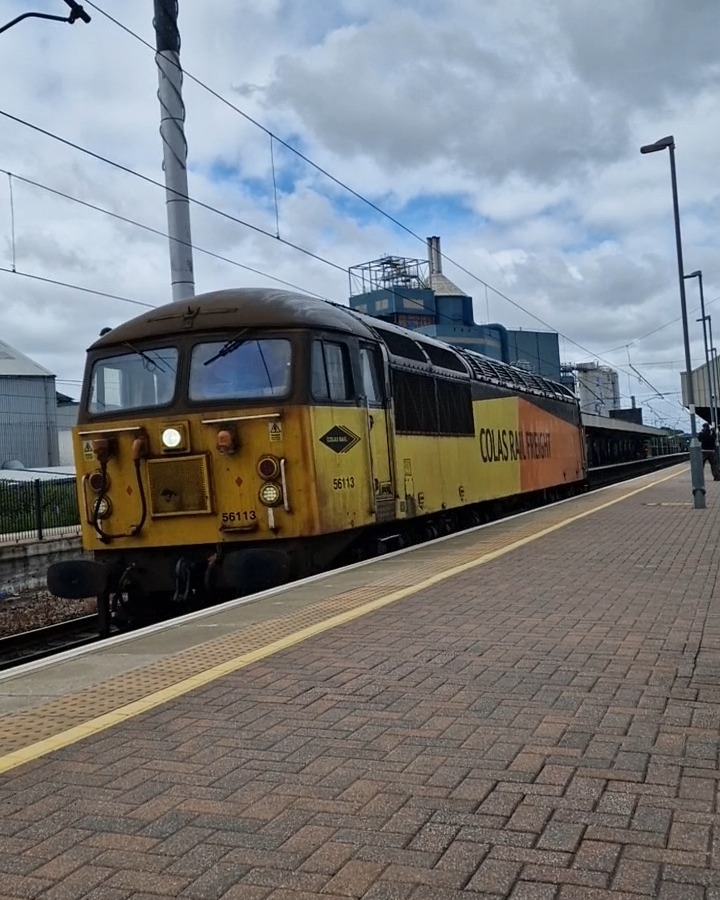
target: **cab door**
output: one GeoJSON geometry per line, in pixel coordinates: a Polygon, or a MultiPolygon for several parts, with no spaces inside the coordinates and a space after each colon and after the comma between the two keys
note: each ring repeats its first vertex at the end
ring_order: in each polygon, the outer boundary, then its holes
{"type": "Polygon", "coordinates": [[[362,377],[362,390],[361,401],[366,411],[366,426],[367,442],[372,483],[371,494],[376,520],[380,522],[391,520],[395,515],[395,486],[394,469],[388,410],[388,400],[385,389],[384,364],[379,345],[360,343],[360,361],[362,377]]]}

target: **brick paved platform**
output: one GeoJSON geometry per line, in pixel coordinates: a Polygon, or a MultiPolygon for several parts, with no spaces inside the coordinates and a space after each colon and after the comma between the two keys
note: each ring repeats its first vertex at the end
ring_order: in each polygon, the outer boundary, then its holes
{"type": "Polygon", "coordinates": [[[720,608],[717,591],[720,484],[708,484],[708,510],[692,509],[688,473],[684,473],[554,531],[503,556],[261,660],[133,719],[0,776],[0,899],[41,897],[50,900],[180,897],[237,900],[453,900],[480,897],[520,900],[640,900],[720,900],[720,817],[717,806],[720,675],[720,608]]]}

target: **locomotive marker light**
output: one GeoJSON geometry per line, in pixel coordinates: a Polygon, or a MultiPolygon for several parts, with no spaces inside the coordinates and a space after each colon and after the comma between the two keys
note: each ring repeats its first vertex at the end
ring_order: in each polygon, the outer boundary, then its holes
{"type": "Polygon", "coordinates": [[[280,486],[273,482],[265,482],[261,487],[259,493],[259,499],[265,506],[272,507],[279,505],[282,500],[282,490],[280,486]]]}
{"type": "Polygon", "coordinates": [[[93,512],[96,519],[105,519],[109,517],[112,511],[110,501],[105,495],[95,500],[93,512]]]}
{"type": "Polygon", "coordinates": [[[688,328],[687,308],[685,291],[684,274],[675,160],[675,149],[674,136],[669,135],[652,144],[644,145],[640,148],[641,155],[666,150],[669,150],[678,272],[683,330],[688,405],[690,416],[690,427],[691,435],[689,451],[692,490],[695,509],[706,509],[702,452],[697,435],[694,392],[688,328]]]}
{"type": "Polygon", "coordinates": [[[131,451],[132,459],[136,462],[147,457],[149,454],[149,448],[147,436],[144,432],[141,435],[133,440],[131,451]]]}
{"type": "Polygon", "coordinates": [[[280,464],[278,459],[273,456],[265,456],[260,459],[257,464],[257,472],[264,480],[271,480],[277,477],[280,471],[280,464]]]}
{"type": "Polygon", "coordinates": [[[88,482],[90,489],[96,493],[98,493],[104,489],[107,490],[110,486],[110,480],[106,473],[103,477],[102,471],[95,471],[88,476],[88,482]]]}
{"type": "Polygon", "coordinates": [[[218,431],[216,439],[216,449],[220,455],[231,455],[235,453],[236,449],[236,442],[232,432],[227,429],[222,429],[218,431]]]}

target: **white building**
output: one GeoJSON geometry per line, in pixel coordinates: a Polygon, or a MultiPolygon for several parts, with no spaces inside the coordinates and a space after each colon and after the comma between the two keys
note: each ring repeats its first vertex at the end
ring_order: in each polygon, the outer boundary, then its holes
{"type": "Polygon", "coordinates": [[[27,467],[56,466],[60,464],[55,376],[26,356],[0,340],[0,469],[15,459],[27,467]]]}
{"type": "Polygon", "coordinates": [[[609,367],[593,362],[575,364],[574,369],[581,412],[601,416],[610,416],[610,410],[620,409],[620,396],[618,375],[617,371],[609,367]]]}

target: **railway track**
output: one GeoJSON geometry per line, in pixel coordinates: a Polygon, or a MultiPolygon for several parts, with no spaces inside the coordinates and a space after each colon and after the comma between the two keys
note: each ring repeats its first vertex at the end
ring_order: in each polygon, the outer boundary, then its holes
{"type": "Polygon", "coordinates": [[[614,484],[633,477],[638,477],[674,465],[688,461],[690,455],[686,453],[671,454],[592,468],[588,469],[588,485],[590,490],[596,489],[614,484]]]}
{"type": "Polygon", "coordinates": [[[98,616],[93,614],[3,637],[0,637],[0,672],[19,665],[43,659],[63,651],[99,641],[98,616]]]}
{"type": "MultiPolygon", "coordinates": [[[[0,638],[0,671],[7,670],[19,665],[43,659],[61,652],[104,640],[101,617],[94,614],[0,638]]],[[[688,457],[687,453],[651,458],[590,469],[588,473],[589,490],[593,490],[686,461],[688,457]]]]}

